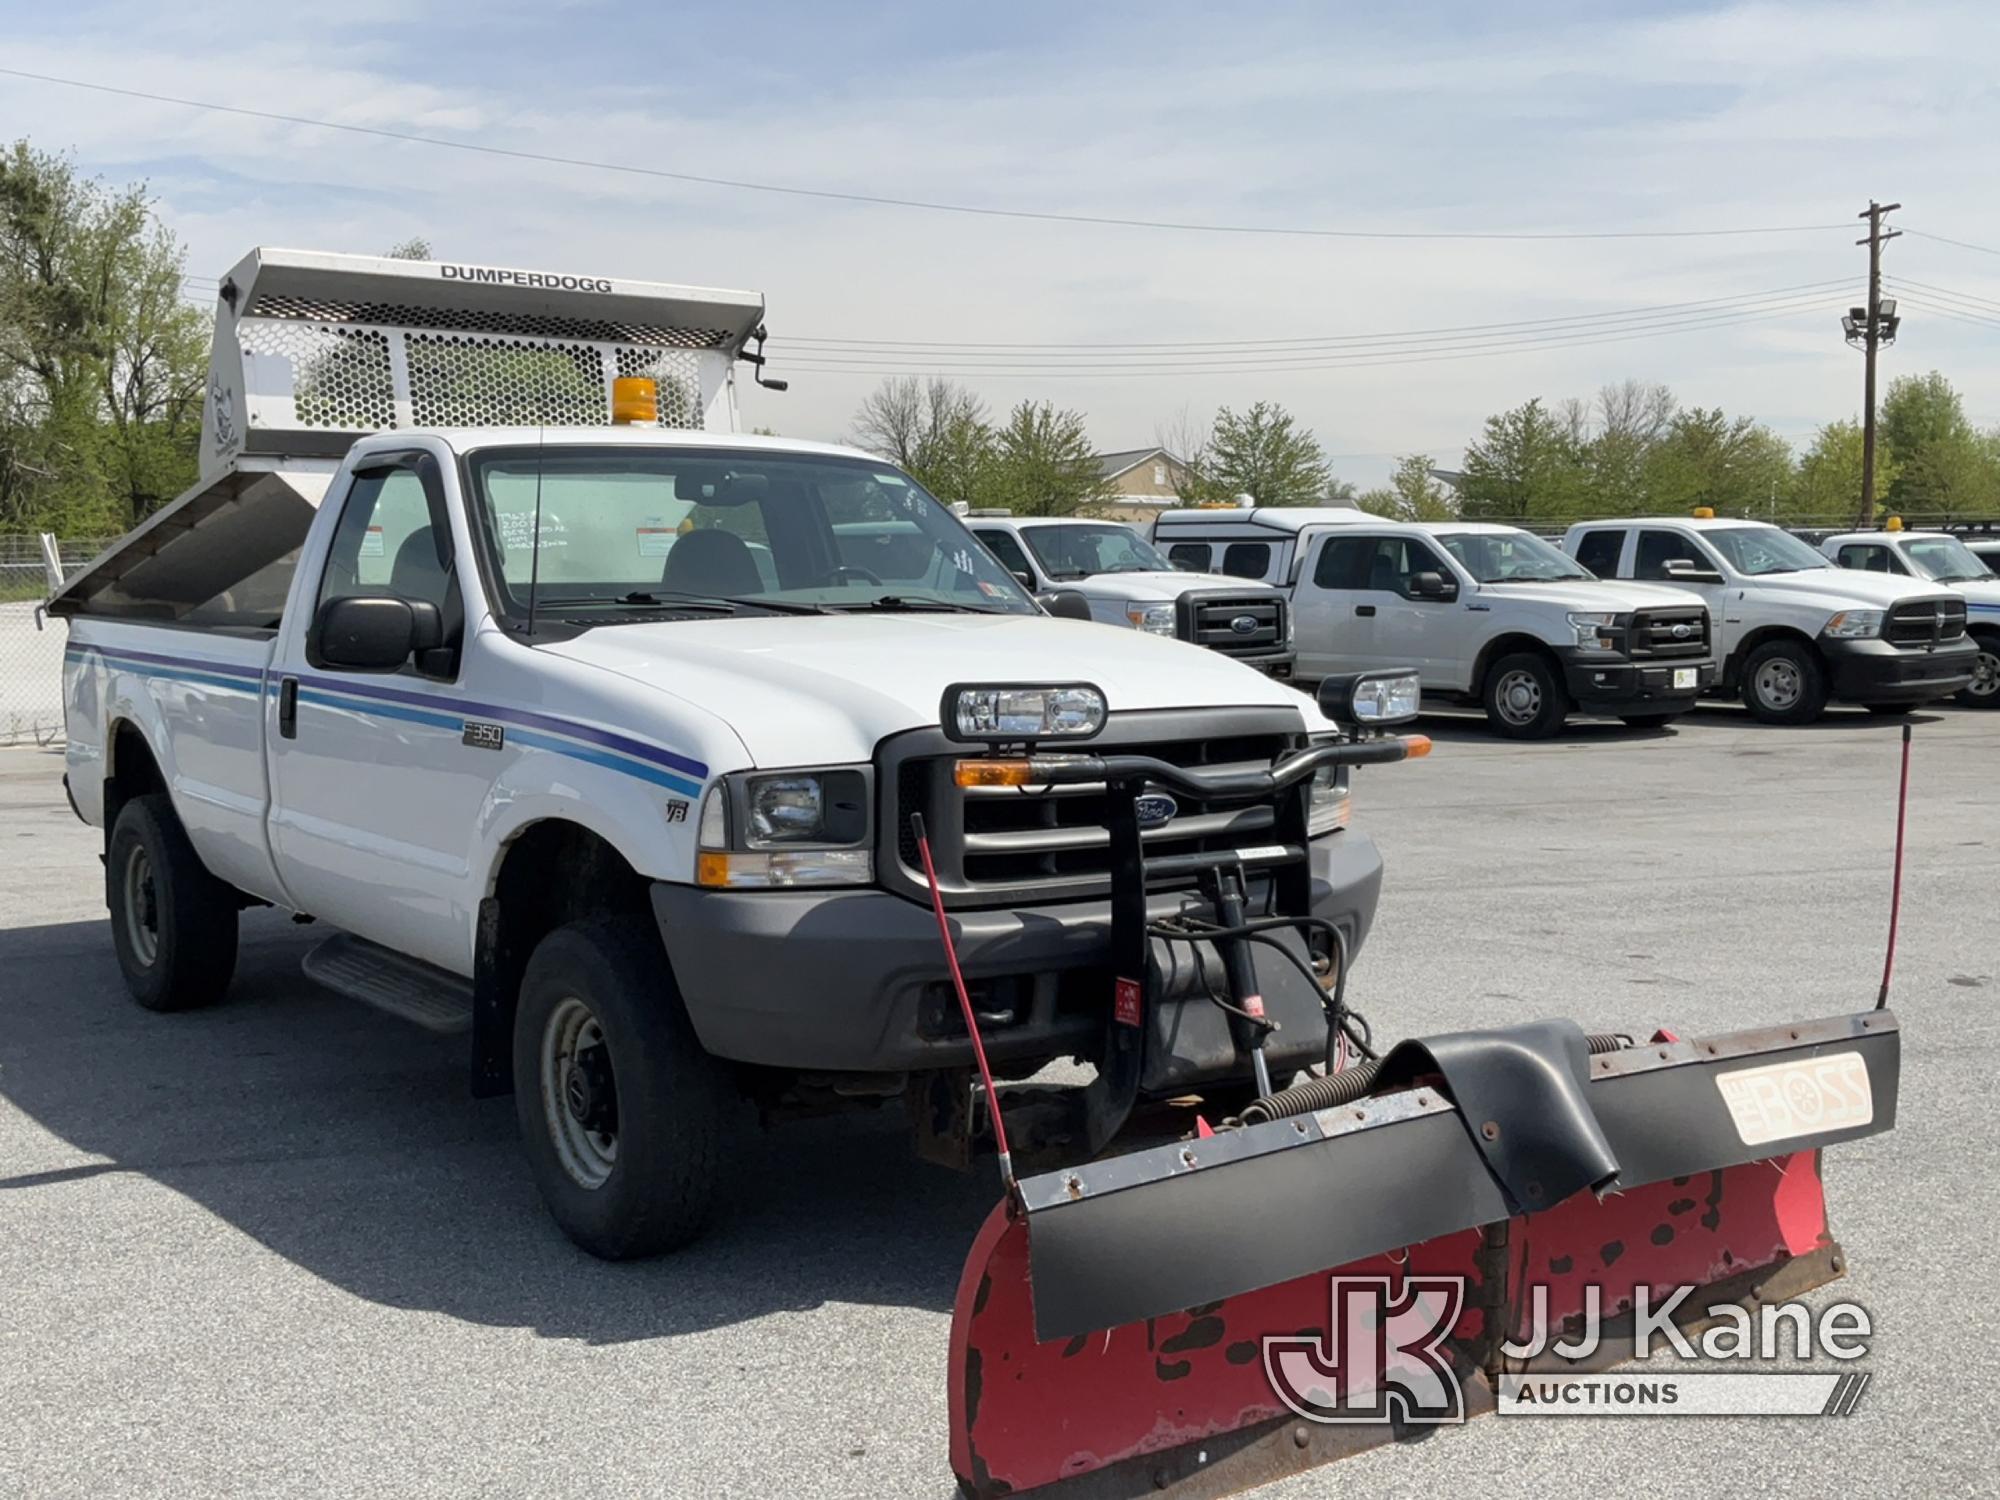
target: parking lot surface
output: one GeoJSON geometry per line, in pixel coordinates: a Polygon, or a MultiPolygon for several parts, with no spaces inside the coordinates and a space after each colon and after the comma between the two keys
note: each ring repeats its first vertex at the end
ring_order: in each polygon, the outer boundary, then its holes
{"type": "MultiPolygon", "coordinates": [[[[964,1249],[996,1193],[990,1167],[963,1178],[913,1161],[893,1118],[790,1126],[750,1144],[727,1221],[694,1250],[650,1264],[607,1266],[576,1252],[543,1214],[516,1147],[510,1103],[467,1098],[463,1047],[314,989],[297,965],[321,931],[251,912],[236,987],[222,1007],[178,1017],[140,1012],[119,985],[102,906],[97,838],[64,805],[59,752],[0,750],[0,1494],[947,1496],[944,1358],[950,1299],[964,1249]]],[[[1586,723],[1546,745],[1498,743],[1469,720],[1437,719],[1431,759],[1358,776],[1355,809],[1390,864],[1379,920],[1351,993],[1381,1038],[1564,1015],[1595,1029],[1708,1031],[1862,1009],[1874,1000],[1886,932],[1899,726],[1845,711],[1810,729],[1771,729],[1718,709],[1656,734],[1586,723]]],[[[1853,1274],[1814,1297],[1857,1299],[1875,1315],[1867,1401],[1846,1420],[1489,1419],[1274,1485],[1268,1496],[1363,1494],[1935,1495],[1991,1492],[1992,1357],[2000,1326],[1984,1277],[2000,1215],[1994,1072],[2000,1056],[2000,719],[1954,710],[1918,714],[1897,1006],[1906,1034],[1897,1131],[1828,1153],[1829,1208],[1853,1274]]]]}

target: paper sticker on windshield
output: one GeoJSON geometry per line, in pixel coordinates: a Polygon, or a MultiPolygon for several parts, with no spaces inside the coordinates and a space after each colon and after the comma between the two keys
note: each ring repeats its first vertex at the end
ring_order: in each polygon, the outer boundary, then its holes
{"type": "Polygon", "coordinates": [[[1873,1122],[1872,1096],[1866,1064],[1858,1052],[1851,1051],[1717,1074],[1716,1082],[1742,1143],[1750,1146],[1864,1126],[1873,1122]]]}
{"type": "Polygon", "coordinates": [[[892,487],[901,488],[907,487],[908,481],[900,475],[886,471],[872,472],[871,477],[879,484],[892,487]]]}
{"type": "Polygon", "coordinates": [[[667,555],[673,544],[676,528],[660,525],[644,525],[636,528],[636,536],[638,555],[648,557],[659,557],[667,555]]]}
{"type": "Polygon", "coordinates": [[[379,525],[371,525],[366,528],[359,549],[359,557],[381,557],[385,555],[385,544],[383,527],[379,525]]]}

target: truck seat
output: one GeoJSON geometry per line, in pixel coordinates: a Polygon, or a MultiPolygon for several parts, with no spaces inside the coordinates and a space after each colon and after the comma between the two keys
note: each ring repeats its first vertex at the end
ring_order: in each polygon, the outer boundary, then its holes
{"type": "Polygon", "coordinates": [[[677,537],[668,555],[661,579],[663,587],[685,592],[729,596],[763,593],[763,582],[748,544],[734,532],[718,529],[703,529],[677,537]]]}

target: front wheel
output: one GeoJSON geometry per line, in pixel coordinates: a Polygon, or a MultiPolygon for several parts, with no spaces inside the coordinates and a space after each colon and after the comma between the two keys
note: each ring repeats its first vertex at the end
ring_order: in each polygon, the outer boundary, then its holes
{"type": "Polygon", "coordinates": [[[120,808],[106,849],[106,880],[114,950],[129,993],[140,1006],[153,1011],[176,1011],[207,1004],[221,997],[231,980],[238,952],[238,893],[207,871],[183,830],[168,795],[155,793],[132,798],[120,808]]]}
{"type": "Polygon", "coordinates": [[[1543,739],[1558,734],[1571,707],[1559,673],[1549,659],[1525,651],[1501,658],[1488,672],[1482,696],[1486,716],[1493,730],[1505,737],[1519,739],[1543,739]]]}
{"type": "Polygon", "coordinates": [[[1979,654],[1976,660],[1972,682],[1957,694],[1957,700],[1965,706],[1984,709],[2000,708],[2000,638],[1990,634],[1983,634],[1975,638],[1979,654]]]}
{"type": "Polygon", "coordinates": [[[1760,721],[1771,724],[1796,725],[1816,721],[1824,711],[1828,693],[1824,670],[1812,647],[1797,640],[1779,639],[1758,646],[1743,664],[1742,695],[1745,706],[1760,721]]]}
{"type": "Polygon", "coordinates": [[[724,1067],[702,1049],[664,962],[658,938],[643,918],[586,919],[555,930],[536,947],[526,967],[517,1007],[513,1041],[517,1116],[526,1153],[544,1200],[566,1235],[591,1254],[614,1260],[658,1254],[688,1244],[706,1228],[718,1204],[727,1134],[736,1093],[724,1067]]]}

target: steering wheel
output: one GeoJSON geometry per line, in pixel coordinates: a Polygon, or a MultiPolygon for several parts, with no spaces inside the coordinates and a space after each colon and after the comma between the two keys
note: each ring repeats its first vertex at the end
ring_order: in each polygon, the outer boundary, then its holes
{"type": "Polygon", "coordinates": [[[855,565],[839,565],[822,575],[821,582],[830,584],[839,582],[844,575],[853,575],[868,583],[880,586],[886,586],[885,581],[867,568],[855,565]]]}

